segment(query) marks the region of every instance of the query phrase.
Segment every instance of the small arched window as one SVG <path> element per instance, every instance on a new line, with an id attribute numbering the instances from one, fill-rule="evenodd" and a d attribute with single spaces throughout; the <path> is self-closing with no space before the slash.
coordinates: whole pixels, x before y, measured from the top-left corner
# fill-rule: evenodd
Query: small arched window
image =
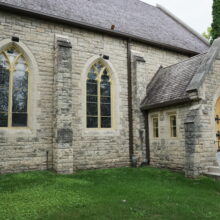
<path id="1" fill-rule="evenodd" d="M 0 52 L 0 127 L 26 127 L 28 118 L 28 84 L 29 72 L 28 65 L 23 54 L 15 47 L 12 46 Z"/>
<path id="2" fill-rule="evenodd" d="M 112 128 L 112 80 L 111 73 L 108 67 L 107 67 L 100 61 L 99 61 L 95 63 L 95 64 L 91 66 L 87 75 L 87 128 Z"/>

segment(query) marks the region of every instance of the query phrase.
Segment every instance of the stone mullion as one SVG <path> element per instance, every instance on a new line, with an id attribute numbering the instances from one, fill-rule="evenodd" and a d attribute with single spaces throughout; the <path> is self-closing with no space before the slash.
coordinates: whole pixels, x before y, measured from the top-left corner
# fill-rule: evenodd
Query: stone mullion
<path id="1" fill-rule="evenodd" d="M 100 92 L 101 86 L 100 87 L 101 81 L 101 75 L 102 74 L 98 75 L 98 81 L 97 79 L 98 87 L 98 128 L 101 128 L 101 90 Z"/>

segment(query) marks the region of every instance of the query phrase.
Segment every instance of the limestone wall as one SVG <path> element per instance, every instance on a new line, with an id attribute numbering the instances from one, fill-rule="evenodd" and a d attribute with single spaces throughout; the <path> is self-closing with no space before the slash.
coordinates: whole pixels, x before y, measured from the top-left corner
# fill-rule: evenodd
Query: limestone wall
<path id="1" fill-rule="evenodd" d="M 188 105 L 172 107 L 160 109 L 153 111 L 149 112 L 149 125 L 150 147 L 150 165 L 157 167 L 164 167 L 173 169 L 178 170 L 184 170 L 185 166 L 185 129 L 184 125 L 186 117 L 189 111 L 192 106 Z M 176 114 L 177 121 L 177 137 L 171 137 L 170 128 L 170 115 Z M 153 138 L 153 119 L 156 115 L 159 119 L 159 138 Z"/>
<path id="2" fill-rule="evenodd" d="M 148 162 L 146 159 L 146 153 L 145 126 L 145 122 L 144 113 L 140 109 L 140 105 L 141 101 L 145 98 L 146 94 L 146 88 L 148 84 L 152 78 L 159 68 L 161 66 L 165 67 L 179 62 L 187 58 L 186 56 L 168 51 L 154 48 L 138 43 L 133 43 L 131 49 L 132 47 L 132 76 L 133 84 L 132 82 L 133 90 L 133 127 L 134 145 L 134 149 L 135 159 L 137 160 L 138 166 L 144 162 Z"/>
<path id="3" fill-rule="evenodd" d="M 56 115 L 54 115 L 54 96 L 55 48 L 57 35 L 68 38 L 72 46 L 72 103 L 71 114 L 68 116 L 72 127 L 73 136 L 72 153 L 72 165 L 74 170 L 81 169 L 123 166 L 129 165 L 128 109 L 127 64 L 127 42 L 119 38 L 114 38 L 106 35 L 72 27 L 65 25 L 57 24 L 7 13 L 0 11 L 0 42 L 13 36 L 18 36 L 21 42 L 30 50 L 38 66 L 38 71 L 32 70 L 33 78 L 31 82 L 30 95 L 32 106 L 30 117 L 31 122 L 29 128 L 25 129 L 16 129 L 0 128 L 0 173 L 7 172 L 14 172 L 26 170 L 38 170 L 47 168 L 47 151 L 49 168 L 52 168 L 53 152 L 53 136 L 54 122 Z M 110 56 L 109 64 L 112 68 L 116 83 L 115 94 L 115 128 L 109 131 L 99 130 L 88 130 L 85 126 L 85 80 L 86 68 L 91 60 L 93 60 L 101 54 Z M 136 51 L 142 54 L 146 62 L 137 66 L 138 75 L 138 82 L 136 85 L 138 102 L 134 102 L 137 107 L 142 98 L 145 94 L 147 84 L 161 64 L 165 66 L 173 64 L 186 58 L 185 56 L 174 52 L 171 52 L 137 43 L 133 43 L 132 50 Z M 140 155 L 142 155 L 144 148 L 140 146 L 138 136 L 141 135 L 140 131 L 143 127 L 140 123 L 142 115 L 138 108 L 136 107 L 137 116 L 134 120 L 134 128 L 137 142 L 136 147 Z"/>
<path id="4" fill-rule="evenodd" d="M 190 135 L 186 144 L 186 150 L 188 153 L 186 156 L 186 164 L 187 176 L 196 176 L 203 173 L 207 172 L 208 167 L 216 165 L 216 154 L 217 150 L 216 135 L 215 107 L 217 100 L 220 96 L 220 89 L 219 85 L 220 77 L 220 65 L 219 54 L 217 58 L 211 67 L 210 71 L 208 71 L 205 80 L 199 90 L 199 94 L 198 95 L 201 99 L 198 105 L 196 105 L 192 111 L 190 111 L 187 117 L 188 123 L 186 130 Z"/>

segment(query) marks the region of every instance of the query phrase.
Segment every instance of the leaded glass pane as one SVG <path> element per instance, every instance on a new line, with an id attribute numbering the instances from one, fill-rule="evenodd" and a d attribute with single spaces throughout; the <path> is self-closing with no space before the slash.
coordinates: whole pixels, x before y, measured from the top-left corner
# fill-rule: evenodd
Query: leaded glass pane
<path id="1" fill-rule="evenodd" d="M 111 87 L 110 76 L 107 69 L 99 62 L 95 64 L 94 64 L 92 68 L 90 70 L 88 74 L 87 85 L 87 127 L 90 128 L 99 128 L 97 127 L 106 128 L 111 128 Z M 98 90 L 99 87 L 99 92 Z"/>
<path id="2" fill-rule="evenodd" d="M 9 75 L 8 66 L 5 58 L 3 54 L 0 54 L 0 87 L 7 87 L 8 89 L 9 83 Z"/>
<path id="3" fill-rule="evenodd" d="M 4 55 L 2 54 L 0 54 L 0 66 L 5 69 L 6 68 L 8 67 L 6 59 Z"/>
<path id="4" fill-rule="evenodd" d="M 98 107 L 97 103 L 87 103 L 87 115 L 90 116 L 97 116 L 98 114 Z"/>
<path id="5" fill-rule="evenodd" d="M 94 70 L 94 68 L 91 68 L 89 73 L 88 74 L 88 82 L 92 82 L 95 83 L 96 81 L 97 76 Z"/>
<path id="6" fill-rule="evenodd" d="M 8 88 L 1 88 L 0 86 L 0 112 L 8 112 Z"/>
<path id="7" fill-rule="evenodd" d="M 101 96 L 111 96 L 111 92 L 110 83 L 108 82 L 101 82 L 100 87 L 101 85 Z"/>
<path id="8" fill-rule="evenodd" d="M 28 73 L 24 71 L 21 71 L 16 69 L 16 70 L 13 74 L 13 88 L 14 90 L 21 89 L 26 91 L 28 88 Z"/>
<path id="9" fill-rule="evenodd" d="M 28 91 L 28 70 L 27 65 L 23 57 L 19 55 L 15 48 L 12 47 L 0 54 L 0 127 L 4 127 L 11 126 L 20 127 L 27 126 L 27 117 L 28 119 L 27 113 Z M 12 112 L 11 115 L 12 120 L 12 124 L 8 124 L 8 112 Z M 10 77 L 13 77 L 13 85 L 9 85 Z M 14 72 L 9 72 L 9 64 L 14 70 Z M 9 109 L 9 99 L 12 103 L 12 109 Z M 13 88 L 12 89 L 12 94 L 8 92 L 10 91 L 9 87 Z M 7 56 L 4 55 L 7 54 Z"/>
<path id="10" fill-rule="evenodd" d="M 27 92 L 23 91 L 22 92 L 22 88 L 21 90 L 17 90 L 13 92 L 13 110 L 11 111 L 16 112 L 18 113 L 19 112 L 27 112 Z"/>
<path id="11" fill-rule="evenodd" d="M 98 117 L 87 117 L 87 128 L 98 128 Z"/>
<path id="12" fill-rule="evenodd" d="M 159 126 L 158 128 L 159 125 L 158 118 L 153 118 L 153 136 L 156 138 L 160 137 L 159 136 Z"/>
<path id="13" fill-rule="evenodd" d="M 7 64 L 5 56 L 2 54 L 0 54 L 0 127 L 7 127 L 8 125 L 8 103 L 9 99 L 8 95 L 9 89 L 9 77 L 8 64 Z"/>
<path id="14" fill-rule="evenodd" d="M 104 103 L 106 104 L 110 104 L 111 102 L 111 97 L 101 97 L 101 103 L 105 104 Z"/>
<path id="15" fill-rule="evenodd" d="M 96 82 L 95 84 L 93 83 L 87 83 L 87 94 L 90 95 L 97 95 L 97 86 L 98 86 Z"/>
<path id="16" fill-rule="evenodd" d="M 102 82 L 109 82 L 110 76 L 109 78 L 108 73 L 106 69 L 105 69 L 101 78 L 102 80 Z"/>
<path id="17" fill-rule="evenodd" d="M 14 72 L 13 87 L 13 107 L 12 111 L 15 112 L 27 112 L 28 86 L 28 73 L 24 71 L 26 67 L 22 64 L 18 64 L 17 66 L 16 64 L 16 71 Z"/>
<path id="18" fill-rule="evenodd" d="M 0 65 L 0 87 L 7 87 L 8 89 L 9 83 L 9 71 L 4 67 Z"/>
<path id="19" fill-rule="evenodd" d="M 172 116 L 170 117 L 171 129 L 171 137 L 177 137 L 177 131 L 176 128 L 177 130 L 176 125 L 176 116 Z"/>
<path id="20" fill-rule="evenodd" d="M 11 64 L 12 63 L 13 63 L 18 55 L 17 51 L 13 48 L 11 48 L 7 50 L 7 54 L 9 58 Z"/>
<path id="21" fill-rule="evenodd" d="M 93 103 L 97 103 L 98 101 L 98 97 L 96 96 L 89 96 L 88 94 L 87 98 L 87 102 Z"/>
<path id="22" fill-rule="evenodd" d="M 101 120 L 101 127 L 104 128 L 111 128 L 111 117 L 102 117 Z"/>
<path id="23" fill-rule="evenodd" d="M 12 116 L 12 126 L 15 127 L 26 127 L 27 125 L 27 114 L 25 113 L 13 113 Z"/>
<path id="24" fill-rule="evenodd" d="M 0 113 L 0 127 L 7 127 L 8 125 L 8 114 L 6 113 Z"/>
<path id="25" fill-rule="evenodd" d="M 94 65 L 98 73 L 100 73 L 103 67 L 102 64 L 98 63 L 97 63 Z"/>
<path id="26" fill-rule="evenodd" d="M 111 116 L 111 105 L 109 104 L 101 104 L 101 116 Z"/>

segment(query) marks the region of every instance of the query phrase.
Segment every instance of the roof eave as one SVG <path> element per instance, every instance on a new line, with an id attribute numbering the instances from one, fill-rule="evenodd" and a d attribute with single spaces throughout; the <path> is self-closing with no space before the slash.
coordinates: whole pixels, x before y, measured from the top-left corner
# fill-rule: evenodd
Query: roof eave
<path id="1" fill-rule="evenodd" d="M 151 105 L 142 105 L 141 108 L 142 111 L 145 111 L 157 109 L 167 107 L 179 105 L 187 104 L 193 101 L 189 98 L 184 98 L 182 99 L 178 99 L 165 102 L 161 103 L 159 103 Z M 195 101 L 197 100 L 192 100 Z"/>
<path id="2" fill-rule="evenodd" d="M 32 10 L 28 9 L 24 9 L 24 8 L 1 2 L 0 4 L 1 8 L 1 10 L 4 10 L 10 12 L 14 12 L 19 13 L 23 15 L 31 15 L 31 17 L 34 17 L 50 21 L 69 25 L 94 31 L 94 30 L 99 32 L 108 34 L 109 35 L 133 40 L 142 43 L 161 48 L 171 50 L 169 51 L 179 52 L 186 55 L 193 56 L 199 54 L 199 52 L 188 50 L 183 48 L 177 47 L 171 45 L 158 42 L 143 38 L 133 35 L 109 29 L 100 27 L 100 26 L 91 25 L 87 23 L 77 21 L 69 19 L 65 19 L 65 18 L 53 15 L 49 15 L 45 13 Z"/>

